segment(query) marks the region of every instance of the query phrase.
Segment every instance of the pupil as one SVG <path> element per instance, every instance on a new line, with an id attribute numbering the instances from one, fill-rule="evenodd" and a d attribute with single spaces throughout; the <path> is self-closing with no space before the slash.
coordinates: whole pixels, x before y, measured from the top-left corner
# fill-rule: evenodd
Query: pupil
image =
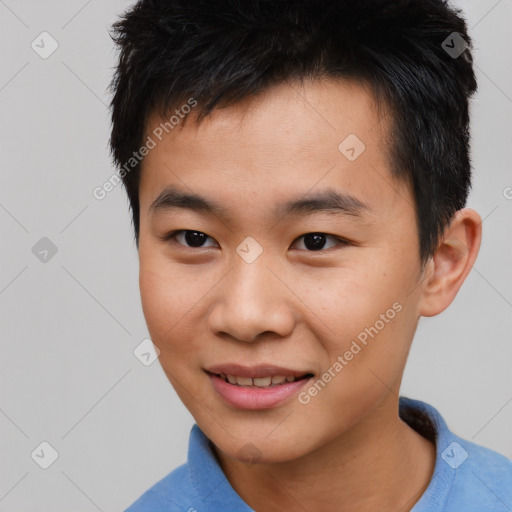
<path id="1" fill-rule="evenodd" d="M 306 247 L 310 250 L 321 250 L 325 244 L 325 234 L 312 233 L 304 236 L 304 243 Z"/>
<path id="2" fill-rule="evenodd" d="M 185 234 L 185 239 L 188 245 L 192 246 L 193 247 L 200 247 L 205 241 L 206 235 L 203 233 L 195 231 L 187 231 Z"/>

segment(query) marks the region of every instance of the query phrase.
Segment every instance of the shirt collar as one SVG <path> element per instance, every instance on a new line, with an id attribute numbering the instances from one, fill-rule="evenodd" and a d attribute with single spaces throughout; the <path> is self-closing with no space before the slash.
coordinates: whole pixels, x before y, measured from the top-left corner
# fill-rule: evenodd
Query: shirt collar
<path id="1" fill-rule="evenodd" d="M 200 498 L 203 502 L 198 510 L 210 512 L 253 512 L 251 508 L 246 504 L 231 486 L 220 466 L 213 451 L 211 442 L 199 428 L 195 423 L 191 431 L 189 444 L 188 457 L 188 463 L 191 479 L 198 492 Z"/>
<path id="2" fill-rule="evenodd" d="M 405 397 L 400 397 L 399 406 L 400 417 L 421 434 L 428 438 L 430 433 L 434 437 L 433 441 L 436 448 L 436 458 L 434 470 L 430 483 L 418 502 L 414 506 L 411 512 L 436 512 L 444 509 L 444 504 L 448 501 L 448 496 L 453 485 L 456 472 L 456 468 L 450 466 L 450 456 L 458 456 L 457 452 L 464 449 L 457 441 L 464 442 L 449 430 L 445 421 L 439 412 L 432 406 L 424 402 Z"/>

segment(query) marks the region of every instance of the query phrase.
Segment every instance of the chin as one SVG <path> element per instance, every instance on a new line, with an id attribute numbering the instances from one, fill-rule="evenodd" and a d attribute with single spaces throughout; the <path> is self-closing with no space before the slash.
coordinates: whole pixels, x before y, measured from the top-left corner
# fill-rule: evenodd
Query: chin
<path id="1" fill-rule="evenodd" d="M 245 436 L 230 436 L 224 432 L 220 437 L 215 435 L 211 436 L 204 431 L 206 435 L 210 438 L 218 450 L 230 458 L 248 464 L 268 464 L 283 463 L 291 461 L 301 457 L 308 453 L 308 446 L 301 442 L 297 441 L 297 437 L 289 432 L 283 432 L 284 436 L 268 435 L 269 430 L 265 428 L 257 432 L 253 430 Z"/>

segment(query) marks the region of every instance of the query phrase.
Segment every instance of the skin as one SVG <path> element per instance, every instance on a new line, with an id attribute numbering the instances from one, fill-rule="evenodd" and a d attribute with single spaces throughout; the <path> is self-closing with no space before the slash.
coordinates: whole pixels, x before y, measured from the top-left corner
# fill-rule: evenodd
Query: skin
<path id="1" fill-rule="evenodd" d="M 436 253 L 421 271 L 413 196 L 407 186 L 392 177 L 384 142 L 391 125 L 384 111 L 378 111 L 371 93 L 364 86 L 339 79 L 277 85 L 258 96 L 215 111 L 198 125 L 193 113 L 144 157 L 140 187 L 140 286 L 143 310 L 153 342 L 160 350 L 160 362 L 169 380 L 203 432 L 213 441 L 217 458 L 233 488 L 255 511 L 410 511 L 430 482 L 435 462 L 435 447 L 398 417 L 398 395 L 404 367 L 419 317 L 437 315 L 450 305 L 476 259 L 481 239 L 481 218 L 473 209 L 461 209 L 447 228 Z M 308 371 L 320 376 L 346 351 L 360 332 L 373 325 L 397 301 L 403 309 L 305 406 L 295 397 L 276 407 L 248 412 L 229 406 L 216 393 L 204 368 L 228 362 L 245 365 L 270 364 Z M 308 217 L 273 217 L 274 205 L 329 187 L 352 195 L 368 204 L 372 211 L 359 218 L 341 214 L 316 213 Z M 169 184 L 218 202 L 228 210 L 230 219 L 178 208 L 150 213 L 150 205 Z M 367 148 L 354 162 L 349 161 L 337 147 L 350 134 L 356 134 Z M 188 246 L 183 236 L 165 241 L 161 239 L 172 230 L 197 230 L 208 235 L 202 248 Z M 247 264 L 235 250 L 248 235 L 264 249 L 256 261 Z M 345 245 L 328 236 L 321 251 L 309 250 L 302 235 L 313 232 L 330 234 L 350 241 Z M 155 111 L 147 123 L 147 136 L 162 120 Z M 258 451 L 252 464 L 244 460 L 248 442 Z"/>

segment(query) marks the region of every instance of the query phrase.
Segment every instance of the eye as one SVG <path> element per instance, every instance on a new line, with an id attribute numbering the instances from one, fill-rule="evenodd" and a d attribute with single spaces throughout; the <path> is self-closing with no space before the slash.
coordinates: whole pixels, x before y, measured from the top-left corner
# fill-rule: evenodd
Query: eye
<path id="1" fill-rule="evenodd" d="M 214 240 L 204 233 L 199 231 L 189 230 L 178 230 L 170 232 L 162 237 L 164 241 L 176 241 L 179 245 L 183 245 L 186 247 L 194 248 L 209 247 L 203 245 L 207 239 Z"/>
<path id="2" fill-rule="evenodd" d="M 329 249 L 337 245 L 348 245 L 349 242 L 339 237 L 319 232 L 304 234 L 295 240 L 294 244 L 303 239 L 303 245 L 308 252 L 317 252 Z M 190 248 L 214 247 L 216 245 L 204 246 L 205 242 L 209 239 L 213 241 L 214 239 L 202 232 L 193 230 L 175 230 L 163 236 L 162 240 L 167 242 L 172 241 L 176 242 L 180 245 Z M 331 247 L 325 247 L 326 240 L 330 238 L 335 242 Z"/>
<path id="3" fill-rule="evenodd" d="M 326 239 L 330 238 L 337 242 L 339 246 L 340 245 L 348 245 L 349 242 L 339 237 L 320 232 L 318 233 L 308 233 L 296 239 L 299 240 L 304 239 L 303 244 L 308 251 L 319 251 L 326 250 L 333 247 L 325 247 Z"/>

